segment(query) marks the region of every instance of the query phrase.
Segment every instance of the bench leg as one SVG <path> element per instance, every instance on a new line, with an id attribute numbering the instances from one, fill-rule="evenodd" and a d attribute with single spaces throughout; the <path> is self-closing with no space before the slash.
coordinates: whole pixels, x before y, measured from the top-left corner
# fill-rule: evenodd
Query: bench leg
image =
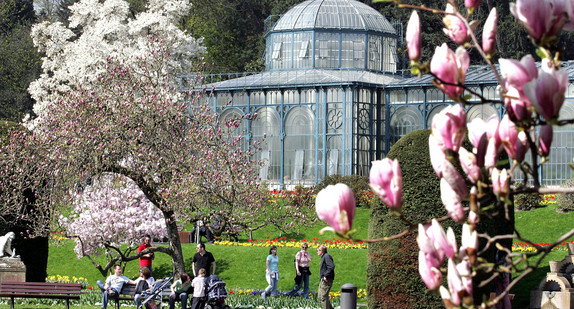
<path id="1" fill-rule="evenodd" d="M 66 299 L 66 309 L 69 309 L 70 300 L 68 299 Z"/>
<path id="2" fill-rule="evenodd" d="M 14 309 L 14 297 L 11 297 L 10 300 L 10 309 Z"/>

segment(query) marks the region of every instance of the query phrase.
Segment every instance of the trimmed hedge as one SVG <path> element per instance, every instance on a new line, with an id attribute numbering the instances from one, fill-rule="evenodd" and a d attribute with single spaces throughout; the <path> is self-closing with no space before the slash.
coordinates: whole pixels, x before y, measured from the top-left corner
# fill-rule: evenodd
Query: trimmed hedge
<path id="1" fill-rule="evenodd" d="M 557 199 L 556 203 L 560 205 L 558 211 L 565 212 L 567 212 L 574 211 L 574 193 L 564 193 L 562 194 L 557 194 L 556 199 Z M 574 187 L 574 179 L 572 179 L 565 181 L 561 186 L 561 187 L 566 188 L 570 188 Z"/>
<path id="2" fill-rule="evenodd" d="M 370 208 L 373 204 L 377 204 L 377 200 L 372 198 L 373 196 L 371 189 L 369 185 L 369 176 L 353 175 L 345 176 L 335 175 L 331 175 L 323 179 L 316 187 L 316 193 L 323 189 L 329 185 L 334 185 L 340 183 L 348 185 L 355 195 L 355 202 L 358 207 L 362 206 Z"/>
<path id="3" fill-rule="evenodd" d="M 405 237 L 392 241 L 370 244 L 367 265 L 367 288 L 369 308 L 436 308 L 444 306 L 440 297 L 437 293 L 430 293 L 420 278 L 418 271 L 418 246 L 416 242 L 416 232 L 412 232 Z M 430 165 L 428 142 L 430 131 L 414 131 L 400 139 L 390 150 L 388 157 L 392 159 L 398 159 L 403 177 L 403 214 L 413 223 L 423 222 L 432 218 L 445 216 L 447 213 L 440 199 L 439 179 Z M 372 209 L 369 227 L 369 238 L 378 238 L 397 234 L 408 228 L 402 221 L 388 211 L 387 207 L 383 205 Z"/>

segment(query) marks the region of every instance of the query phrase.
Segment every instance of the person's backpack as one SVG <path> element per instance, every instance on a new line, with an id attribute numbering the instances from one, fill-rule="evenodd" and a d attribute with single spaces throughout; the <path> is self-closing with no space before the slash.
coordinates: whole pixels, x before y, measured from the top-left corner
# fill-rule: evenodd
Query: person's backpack
<path id="1" fill-rule="evenodd" d="M 136 285 L 135 290 L 134 296 L 135 295 L 141 294 L 144 291 L 148 289 L 149 289 L 149 285 L 147 281 L 145 280 L 139 280 Z"/>

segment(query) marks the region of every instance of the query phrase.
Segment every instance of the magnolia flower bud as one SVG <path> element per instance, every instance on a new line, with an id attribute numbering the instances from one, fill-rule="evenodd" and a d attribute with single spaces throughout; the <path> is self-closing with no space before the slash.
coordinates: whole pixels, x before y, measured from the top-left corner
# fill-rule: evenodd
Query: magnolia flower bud
<path id="1" fill-rule="evenodd" d="M 545 157 L 549 155 L 552 142 L 553 138 L 553 129 L 552 125 L 545 125 L 540 127 L 540 132 L 538 142 L 538 149 L 540 156 Z"/>
<path id="2" fill-rule="evenodd" d="M 491 171 L 491 177 L 493 192 L 501 198 L 499 199 L 506 199 L 509 194 L 509 182 L 510 178 L 505 168 L 501 171 L 494 167 Z"/>
<path id="3" fill-rule="evenodd" d="M 390 208 L 394 210 L 399 210 L 402 205 L 402 175 L 398 161 L 387 158 L 379 161 L 374 161 L 370 173 L 370 185 L 374 193 Z"/>
<path id="4" fill-rule="evenodd" d="M 334 185 L 329 185 L 318 193 L 316 199 L 316 211 L 319 218 L 327 223 L 335 230 L 340 233 L 345 234 L 351 229 L 356 209 L 355 201 L 353 193 L 347 185 L 343 184 L 338 184 Z"/>
<path id="5" fill-rule="evenodd" d="M 422 41 L 420 20 L 417 12 L 413 11 L 411 15 L 407 26 L 406 35 L 406 39 L 408 51 L 409 59 L 412 61 L 418 61 L 421 56 L 421 43 Z"/>
<path id="6" fill-rule="evenodd" d="M 422 279 L 425 284 L 429 289 L 434 290 L 440 287 L 442 280 L 442 274 L 439 269 L 428 265 L 426 260 L 425 255 L 422 251 L 419 251 L 419 273 Z"/>
<path id="7" fill-rule="evenodd" d="M 457 152 L 461 145 L 466 135 L 466 114 L 462 106 L 458 104 L 452 105 L 445 108 L 438 114 L 433 117 L 432 124 L 432 134 L 436 139 L 438 144 L 443 151 L 450 149 Z"/>
<path id="8" fill-rule="evenodd" d="M 469 35 L 468 30 L 466 26 L 462 20 L 458 17 L 451 14 L 446 14 L 443 18 L 443 22 L 446 28 L 443 29 L 444 33 L 450 38 L 457 44 L 461 45 L 468 41 Z M 448 13 L 454 13 L 454 8 L 451 4 L 447 4 L 445 11 Z"/>
<path id="9" fill-rule="evenodd" d="M 430 67 L 431 72 L 440 80 L 436 82 L 436 86 L 442 91 L 454 100 L 458 100 L 463 92 L 463 88 L 456 85 L 463 85 L 464 83 L 467 70 L 470 63 L 470 58 L 465 48 L 459 46 L 456 51 L 456 53 L 449 49 L 445 42 L 440 47 L 436 47 L 435 52 L 431 60 Z M 441 80 L 449 84 L 449 85 L 441 83 Z"/>
<path id="10" fill-rule="evenodd" d="M 490 53 L 494 52 L 495 48 L 496 39 L 497 23 L 497 19 L 496 8 L 494 7 L 491 11 L 486 21 L 483 29 L 482 38 L 482 48 L 485 53 Z M 481 1 L 476 1 L 479 2 Z"/>

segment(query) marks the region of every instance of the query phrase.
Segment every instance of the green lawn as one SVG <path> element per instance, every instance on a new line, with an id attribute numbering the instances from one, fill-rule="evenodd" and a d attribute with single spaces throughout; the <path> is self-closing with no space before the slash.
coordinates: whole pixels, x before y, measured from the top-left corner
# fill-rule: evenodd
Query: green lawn
<path id="1" fill-rule="evenodd" d="M 572 223 L 574 222 L 574 213 L 561 214 L 556 212 L 558 205 L 548 205 L 547 207 L 539 208 L 534 210 L 519 212 L 515 212 L 516 227 L 521 233 L 522 237 L 529 239 L 536 243 L 551 243 L 557 240 L 563 234 L 567 232 L 574 227 Z M 556 251 L 551 253 L 543 260 L 541 266 L 533 273 L 528 275 L 516 285 L 512 292 L 516 295 L 513 308 L 527 308 L 529 304 L 530 291 L 536 288 L 549 271 L 549 261 L 554 260 L 562 260 L 568 253 L 564 251 Z M 572 237 L 569 241 L 574 239 Z"/>

